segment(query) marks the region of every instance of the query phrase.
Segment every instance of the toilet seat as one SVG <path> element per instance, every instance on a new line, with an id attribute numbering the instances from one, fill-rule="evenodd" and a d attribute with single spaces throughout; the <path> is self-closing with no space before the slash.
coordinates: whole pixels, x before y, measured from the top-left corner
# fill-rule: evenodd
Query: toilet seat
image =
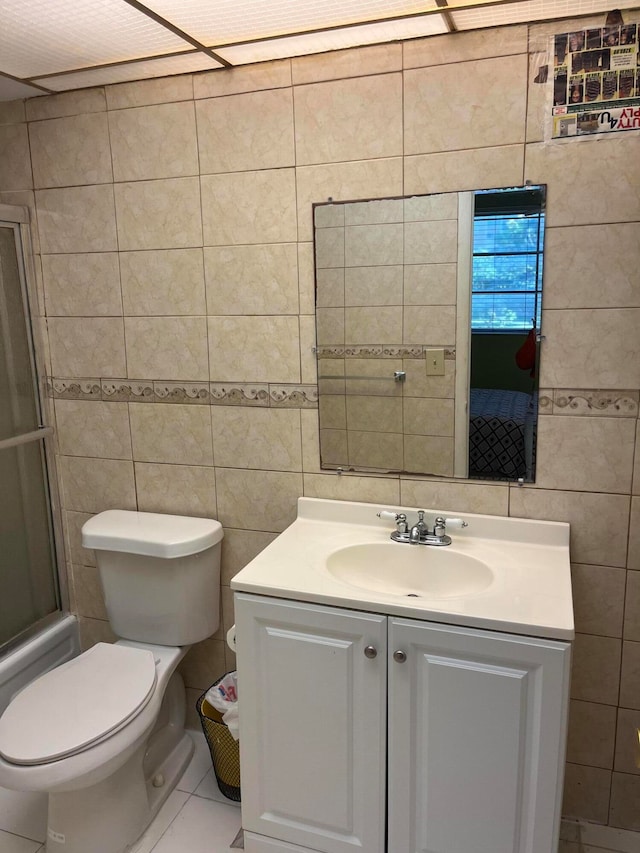
<path id="1" fill-rule="evenodd" d="M 117 644 L 98 643 L 83 654 L 47 673 L 29 685 L 14 698 L 0 719 L 0 755 L 9 762 L 20 765 L 36 765 L 54 761 L 78 753 L 107 738 L 126 726 L 147 704 L 153 694 L 157 679 L 155 656 L 150 650 Z"/>

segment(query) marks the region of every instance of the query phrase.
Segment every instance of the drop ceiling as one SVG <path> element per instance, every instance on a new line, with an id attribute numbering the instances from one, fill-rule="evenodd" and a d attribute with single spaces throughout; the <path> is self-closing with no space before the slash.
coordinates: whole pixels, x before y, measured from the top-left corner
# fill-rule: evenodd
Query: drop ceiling
<path id="1" fill-rule="evenodd" d="M 611 0 L 389 0 L 147 0 L 143 3 L 136 0 L 0 0 L 0 101 L 100 85 L 207 70 L 378 43 L 514 23 L 529 22 L 601 13 L 611 9 Z"/>

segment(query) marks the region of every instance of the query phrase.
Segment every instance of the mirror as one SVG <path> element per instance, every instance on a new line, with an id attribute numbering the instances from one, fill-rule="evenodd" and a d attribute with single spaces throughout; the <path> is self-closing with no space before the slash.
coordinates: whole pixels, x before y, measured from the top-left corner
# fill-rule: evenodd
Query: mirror
<path id="1" fill-rule="evenodd" d="M 314 205 L 317 356 L 321 468 L 485 479 L 534 481 L 544 234 L 545 186 L 528 186 L 351 202 L 330 202 Z"/>

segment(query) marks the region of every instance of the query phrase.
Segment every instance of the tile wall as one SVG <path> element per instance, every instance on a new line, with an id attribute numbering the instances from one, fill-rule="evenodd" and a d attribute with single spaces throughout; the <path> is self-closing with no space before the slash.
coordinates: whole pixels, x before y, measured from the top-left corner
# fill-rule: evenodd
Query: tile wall
<path id="1" fill-rule="evenodd" d="M 223 627 L 233 622 L 229 579 L 294 518 L 299 494 L 571 522 L 576 628 L 564 814 L 629 830 L 640 830 L 640 425 L 640 136 L 635 132 L 550 145 L 543 142 L 545 87 L 534 82 L 549 33 L 582 27 L 583 21 L 452 35 L 235 69 L 120 85 L 0 105 L 0 200 L 32 208 L 40 311 L 56 425 L 73 606 L 80 616 L 84 644 L 110 636 L 93 559 L 80 545 L 79 528 L 88 515 L 111 506 L 215 516 L 224 524 Z M 541 375 L 545 401 L 540 423 L 537 482 L 525 487 L 409 477 L 339 476 L 319 470 L 314 325 L 312 202 L 521 185 L 525 180 L 548 184 L 548 219 Z M 190 652 L 183 671 L 192 698 L 234 662 L 219 633 Z"/>

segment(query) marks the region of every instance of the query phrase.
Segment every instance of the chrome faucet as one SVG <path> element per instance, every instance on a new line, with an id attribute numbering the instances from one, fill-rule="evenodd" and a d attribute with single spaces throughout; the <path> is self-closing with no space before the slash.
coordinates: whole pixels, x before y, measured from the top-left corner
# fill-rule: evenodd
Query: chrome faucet
<path id="1" fill-rule="evenodd" d="M 401 543 L 432 545 L 448 545 L 452 542 L 451 538 L 446 532 L 446 526 L 462 528 L 469 526 L 467 522 L 460 518 L 445 518 L 439 515 L 435 518 L 433 531 L 429 531 L 428 524 L 424 521 L 425 510 L 418 510 L 418 518 L 415 524 L 409 529 L 406 514 L 388 510 L 382 510 L 377 513 L 377 517 L 393 519 L 396 523 L 396 530 L 391 533 L 390 538 L 394 541 Z"/>

